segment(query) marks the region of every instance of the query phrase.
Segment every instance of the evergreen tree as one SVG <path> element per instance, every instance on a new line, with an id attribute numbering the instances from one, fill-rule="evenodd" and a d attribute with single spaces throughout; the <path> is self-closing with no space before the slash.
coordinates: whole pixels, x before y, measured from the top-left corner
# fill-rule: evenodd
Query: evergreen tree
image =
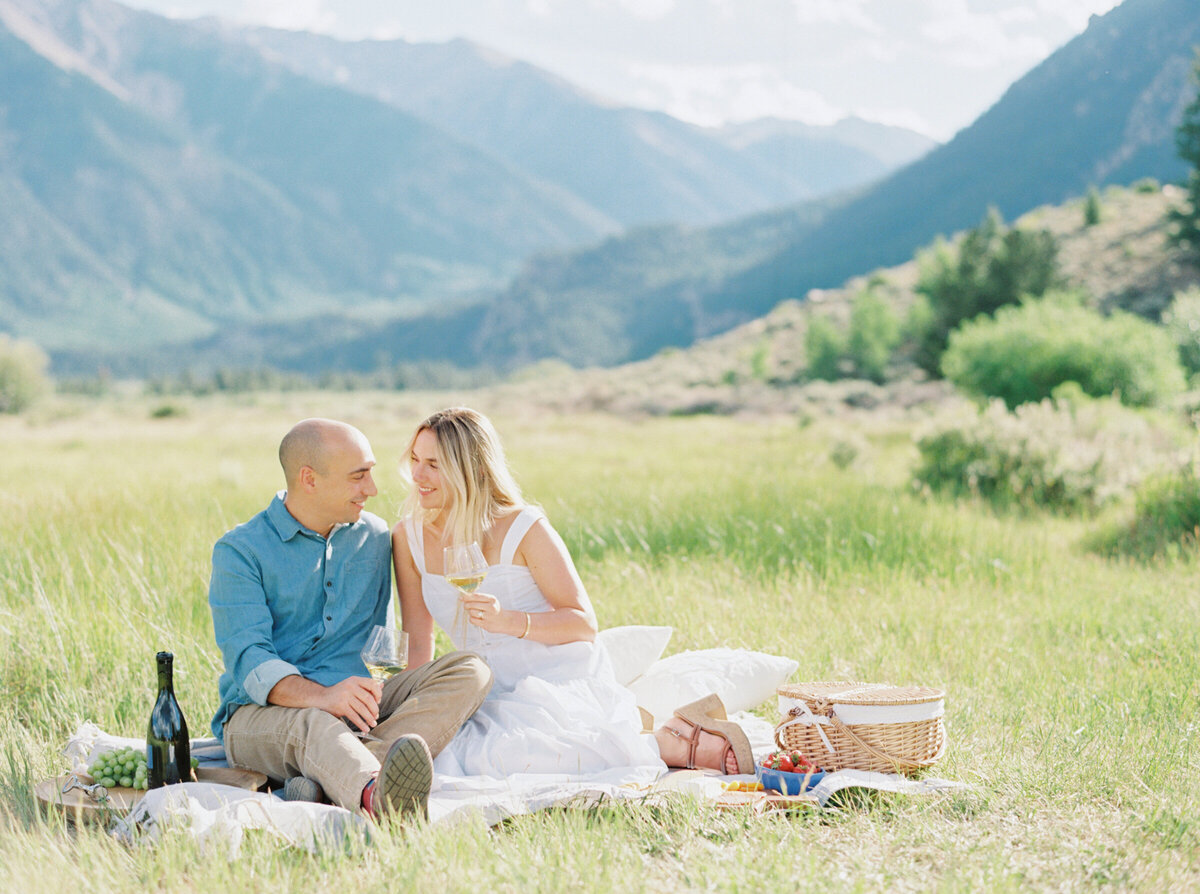
<path id="1" fill-rule="evenodd" d="M 1027 296 L 1037 297 L 1060 283 L 1057 261 L 1057 243 L 1051 232 L 1006 228 L 998 212 L 992 208 L 978 227 L 967 232 L 955 250 L 943 241 L 918 256 L 920 270 L 917 291 L 928 300 L 927 328 L 918 335 L 916 358 L 919 365 L 933 375 L 938 375 L 941 355 L 946 347 L 950 332 L 962 322 L 980 315 L 991 315 L 999 308 L 1017 302 Z"/>
<path id="2" fill-rule="evenodd" d="M 1178 155 L 1191 166 L 1186 186 L 1187 200 L 1181 208 L 1172 210 L 1171 218 L 1175 226 L 1170 238 L 1177 244 L 1189 246 L 1193 251 L 1200 252 L 1200 92 L 1184 110 L 1181 122 L 1176 131 L 1176 144 Z M 1200 85 L 1200 53 L 1193 65 L 1192 81 Z"/>
<path id="3" fill-rule="evenodd" d="M 1089 227 L 1094 226 L 1100 222 L 1102 215 L 1102 202 L 1099 192 L 1094 185 L 1089 187 L 1085 200 L 1084 209 L 1084 223 L 1085 227 Z"/>

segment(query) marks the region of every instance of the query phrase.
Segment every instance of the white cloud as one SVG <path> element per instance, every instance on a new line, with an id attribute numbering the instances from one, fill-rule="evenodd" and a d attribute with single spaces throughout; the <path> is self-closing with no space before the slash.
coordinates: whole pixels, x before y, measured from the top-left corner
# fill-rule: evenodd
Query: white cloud
<path id="1" fill-rule="evenodd" d="M 235 13 L 232 17 L 251 23 L 260 23 L 271 27 L 289 30 L 303 30 L 324 33 L 335 32 L 339 24 L 339 18 L 335 9 L 328 6 L 326 0 L 256 0 L 252 10 L 248 8 L 239 13 Z"/>
<path id="2" fill-rule="evenodd" d="M 817 92 L 783 79 L 778 73 L 764 65 L 752 64 L 729 66 L 690 66 L 635 63 L 629 67 L 629 74 L 637 83 L 636 104 L 665 110 L 676 117 L 703 125 L 717 125 L 727 121 L 747 120 L 770 116 L 801 120 L 817 124 L 832 123 L 846 116 L 846 110 L 832 104 Z"/>
<path id="3" fill-rule="evenodd" d="M 882 33 L 883 27 L 865 11 L 866 0 L 793 0 L 795 19 L 797 23 L 803 26 L 832 25 L 846 26 L 870 33 Z"/>
<path id="4" fill-rule="evenodd" d="M 945 63 L 951 66 L 972 69 L 992 68 L 1010 62 L 1028 64 L 1048 56 L 1052 48 L 1043 36 L 1024 27 L 1035 21 L 1026 8 L 1010 8 L 992 12 L 973 12 L 963 0 L 930 0 L 929 5 L 931 14 L 919 27 L 920 36 L 939 47 L 938 51 Z"/>
<path id="5" fill-rule="evenodd" d="M 675 0 L 616 0 L 616 4 L 635 17 L 642 20 L 653 21 L 664 18 L 674 10 L 676 5 Z"/>

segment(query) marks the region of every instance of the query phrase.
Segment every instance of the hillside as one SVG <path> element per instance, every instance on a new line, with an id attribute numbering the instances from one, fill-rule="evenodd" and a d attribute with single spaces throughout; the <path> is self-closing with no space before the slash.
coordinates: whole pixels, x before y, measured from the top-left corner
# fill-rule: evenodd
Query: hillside
<path id="1" fill-rule="evenodd" d="M 588 364 L 617 364 L 632 354 L 651 354 L 664 344 L 687 345 L 739 322 L 708 317 L 687 300 L 712 282 L 759 263 L 801 232 L 818 225 L 837 200 L 828 200 L 754 216 L 719 228 L 692 228 L 675 225 L 642 228 L 577 253 L 539 256 L 531 261 L 509 289 L 486 304 L 468 304 L 374 321 L 371 325 L 330 313 L 314 320 L 272 321 L 229 327 L 179 348 L 169 347 L 132 352 L 60 351 L 54 353 L 55 369 L 67 374 L 88 374 L 98 363 L 114 374 L 141 376 L 186 368 L 201 372 L 221 367 L 270 367 L 289 371 L 340 370 L 367 372 L 413 363 L 437 363 L 507 372 L 547 356 L 573 356 Z M 558 314 L 567 295 L 576 311 Z"/>
<path id="2" fill-rule="evenodd" d="M 558 410 L 581 409 L 610 410 L 625 415 L 660 415 L 702 413 L 772 413 L 843 412 L 866 408 L 882 415 L 927 414 L 929 409 L 957 399 L 946 382 L 928 381 L 909 364 L 899 363 L 884 386 L 862 381 L 804 382 L 804 333 L 812 314 L 827 314 L 844 323 L 852 300 L 870 279 L 901 316 L 914 301 L 918 267 L 916 259 L 849 280 L 836 289 L 812 291 L 806 301 L 785 301 L 764 316 L 683 350 L 668 349 L 649 359 L 608 369 L 572 370 L 562 365 L 546 363 L 527 372 L 504 392 L 516 404 L 526 400 Z M 1096 307 L 1128 309 L 1156 319 L 1175 292 L 1200 283 L 1200 265 L 1168 242 L 1168 211 L 1182 200 L 1182 190 L 1172 187 L 1151 191 L 1113 187 L 1103 192 L 1101 223 L 1085 227 L 1082 200 L 1038 207 L 1014 222 L 1015 227 L 1050 230 L 1058 241 L 1060 266 L 1067 286 L 1082 290 Z"/>

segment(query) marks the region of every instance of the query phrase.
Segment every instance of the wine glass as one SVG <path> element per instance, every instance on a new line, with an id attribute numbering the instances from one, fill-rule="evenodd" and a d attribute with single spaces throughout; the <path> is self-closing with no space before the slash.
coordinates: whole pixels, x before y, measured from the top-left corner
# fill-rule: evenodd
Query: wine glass
<path id="1" fill-rule="evenodd" d="M 408 653 L 408 634 L 391 626 L 375 625 L 360 654 L 371 676 L 381 682 L 407 667 Z"/>
<path id="2" fill-rule="evenodd" d="M 394 674 L 406 668 L 408 659 L 408 634 L 389 626 L 375 625 L 366 643 L 359 654 L 372 677 L 381 683 Z M 353 733 L 361 739 L 369 741 L 382 741 L 370 733 L 360 729 L 347 717 L 343 719 Z"/>
<path id="3" fill-rule="evenodd" d="M 465 544 L 455 544 L 444 548 L 443 559 L 443 574 L 449 583 L 465 594 L 475 593 L 486 577 L 488 567 L 478 542 Z M 462 611 L 462 599 L 460 598 L 456 614 L 455 626 L 460 627 L 464 649 L 466 648 L 471 627 Z"/>

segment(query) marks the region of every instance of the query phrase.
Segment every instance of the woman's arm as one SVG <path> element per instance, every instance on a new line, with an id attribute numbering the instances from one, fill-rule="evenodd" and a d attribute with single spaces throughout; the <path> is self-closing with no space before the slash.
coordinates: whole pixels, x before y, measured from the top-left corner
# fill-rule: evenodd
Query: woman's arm
<path id="1" fill-rule="evenodd" d="M 401 521 L 397 523 L 392 532 L 393 559 L 400 606 L 402 627 L 409 635 L 409 667 L 414 668 L 432 660 L 434 651 L 434 623 L 423 598 L 420 575 L 415 565 Z"/>
<path id="2" fill-rule="evenodd" d="M 487 630 L 524 638 L 545 644 L 557 644 L 594 640 L 597 630 L 595 617 L 587 606 L 586 592 L 564 542 L 547 520 L 541 518 L 531 527 L 520 543 L 514 560 L 527 566 L 543 595 L 553 607 L 553 611 L 527 613 L 522 611 L 500 610 L 495 598 L 485 593 L 478 593 L 464 598 L 470 622 Z M 473 617 L 472 610 L 481 611 L 482 617 Z"/>

